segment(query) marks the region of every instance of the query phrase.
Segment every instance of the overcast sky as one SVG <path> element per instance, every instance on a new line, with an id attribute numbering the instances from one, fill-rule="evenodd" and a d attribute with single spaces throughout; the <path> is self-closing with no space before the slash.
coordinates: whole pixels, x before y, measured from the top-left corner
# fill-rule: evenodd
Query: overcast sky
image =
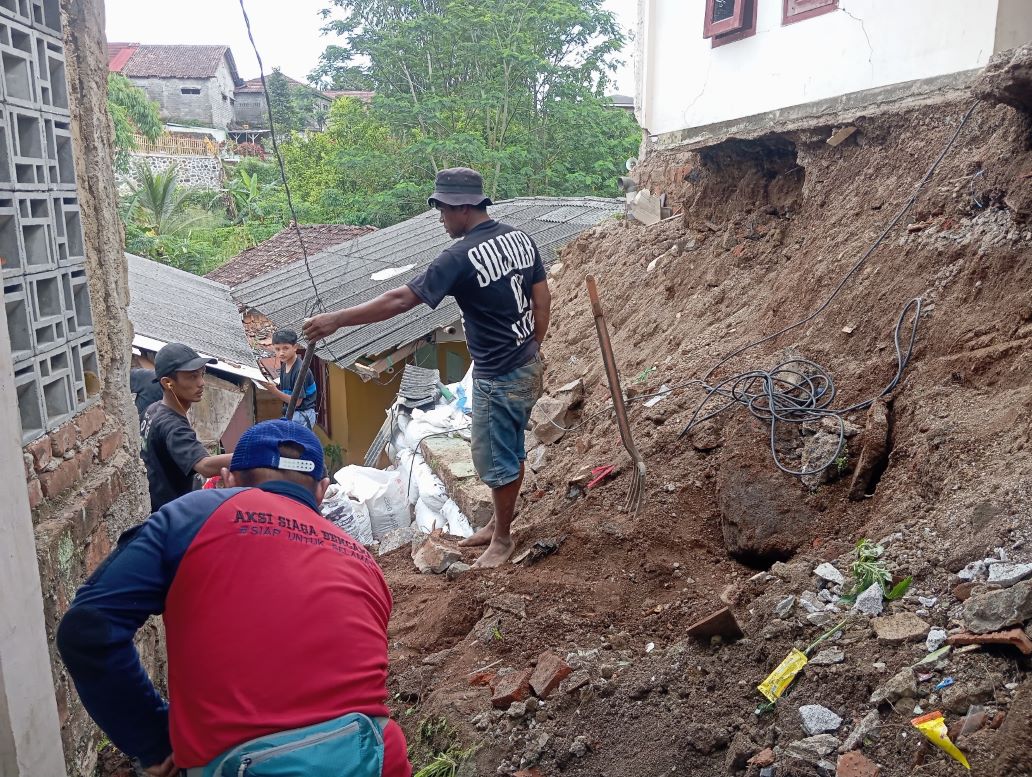
<path id="1" fill-rule="evenodd" d="M 238 0 L 181 0 L 159 3 L 142 0 L 106 0 L 108 41 L 160 44 L 229 44 L 243 79 L 257 76 L 258 68 L 245 31 Z M 303 81 L 316 64 L 319 54 L 333 40 L 320 34 L 321 20 L 317 12 L 330 4 L 325 0 L 245 0 L 257 43 L 267 70 L 277 66 L 290 76 Z M 620 23 L 629 34 L 635 28 L 636 0 L 605 0 L 604 6 L 615 13 Z M 624 55 L 625 65 L 617 75 L 617 92 L 633 94 L 633 71 L 629 49 Z"/>

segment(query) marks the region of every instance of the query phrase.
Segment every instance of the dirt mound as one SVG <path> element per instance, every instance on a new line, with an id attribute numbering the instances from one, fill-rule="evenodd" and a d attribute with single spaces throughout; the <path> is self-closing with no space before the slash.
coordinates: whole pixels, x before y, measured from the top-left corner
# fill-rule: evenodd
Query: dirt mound
<path id="1" fill-rule="evenodd" d="M 837 408 L 878 396 L 897 371 L 892 329 L 909 299 L 924 300 L 912 360 L 874 423 L 864 409 L 846 416 L 845 447 L 818 423 L 777 430 L 773 448 L 791 465 L 831 454 L 835 466 L 807 484 L 774 468 L 769 426 L 738 407 L 680 438 L 703 394 L 697 381 L 724 355 L 813 311 L 881 232 L 952 136 L 968 105 L 948 104 L 858 121 L 854 137 L 835 148 L 826 143 L 831 127 L 750 142 L 732 141 L 705 152 L 655 158 L 638 175 L 663 181 L 682 215 L 649 228 L 618 221 L 589 230 L 566 249 L 553 289 L 553 324 L 545 349 L 550 389 L 581 377 L 586 387 L 582 425 L 545 450 L 547 464 L 527 479 L 516 527 L 520 548 L 540 538 L 566 536 L 558 552 L 534 565 L 447 580 L 417 574 L 404 550 L 383 560 L 396 600 L 391 634 L 392 685 L 417 758 L 433 747 L 418 722 L 447 719 L 454 741 L 479 748 L 466 774 L 538 769 L 544 775 L 760 774 L 747 760 L 770 746 L 780 775 L 833 773 L 837 755 L 804 738 L 799 706 L 821 704 L 842 717 L 841 744 L 866 720 L 858 746 L 889 775 L 961 772 L 908 726 L 916 710 L 944 709 L 951 723 L 976 703 L 1000 722 L 1030 661 L 1010 648 L 979 649 L 914 671 L 914 691 L 879 709 L 870 694 L 927 654 L 924 643 L 885 643 L 861 617 L 833 643 L 845 656 L 840 662 L 810 667 L 773 711 L 758 715 L 757 683 L 794 647 L 806 647 L 849 609 L 811 571 L 818 562 L 832 559 L 849 580 L 849 553 L 859 538 L 883 539 L 888 572 L 914 578 L 910 593 L 885 611 L 916 613 L 930 628 L 955 629 L 960 619 L 956 572 L 988 556 L 1032 560 L 1032 487 L 1028 449 L 1032 436 L 1032 228 L 1028 223 L 1032 168 L 1027 119 L 1007 107 L 979 106 L 912 209 L 825 312 L 805 326 L 730 361 L 710 381 L 801 357 L 822 364 L 835 379 Z M 648 461 L 648 501 L 638 517 L 620 511 L 630 479 L 609 404 L 584 283 L 587 273 L 596 275 L 632 411 L 633 436 Z M 490 688 L 470 684 L 470 675 L 524 670 L 547 649 L 587 676 L 586 684 L 525 708 L 492 710 Z M 729 604 L 747 635 L 732 643 L 690 640 L 687 625 Z M 988 726 L 961 741 L 971 749 L 974 773 L 987 774 L 1008 743 Z M 620 474 L 589 492 L 569 484 L 579 469 L 613 463 Z M 640 400 L 665 385 L 675 390 L 650 409 Z"/>

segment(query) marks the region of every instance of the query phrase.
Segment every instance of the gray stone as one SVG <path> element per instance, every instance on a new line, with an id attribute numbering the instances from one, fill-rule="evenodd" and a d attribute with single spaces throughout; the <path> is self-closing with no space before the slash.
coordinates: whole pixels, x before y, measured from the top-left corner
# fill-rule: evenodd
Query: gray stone
<path id="1" fill-rule="evenodd" d="M 530 414 L 534 435 L 538 441 L 546 445 L 558 442 L 565 434 L 567 429 L 573 426 L 576 420 L 575 408 L 582 402 L 584 395 L 584 384 L 579 379 L 558 389 L 555 397 L 545 396 L 540 398 Z"/>
<path id="2" fill-rule="evenodd" d="M 926 640 L 926 650 L 930 653 L 935 651 L 945 643 L 948 635 L 946 631 L 940 628 L 932 628 L 928 633 Z"/>
<path id="3" fill-rule="evenodd" d="M 460 561 L 456 561 L 449 566 L 447 570 L 446 575 L 449 580 L 455 580 L 462 575 L 472 571 L 472 566 Z"/>
<path id="4" fill-rule="evenodd" d="M 383 556 L 401 548 L 411 543 L 415 536 L 416 530 L 414 526 L 407 526 L 398 528 L 390 531 L 381 538 L 379 546 L 378 555 Z"/>
<path id="5" fill-rule="evenodd" d="M 917 693 L 917 683 L 913 671 L 909 668 L 905 668 L 893 677 L 884 685 L 875 690 L 870 699 L 870 703 L 877 704 L 887 703 L 892 704 L 906 697 L 915 697 Z"/>
<path id="6" fill-rule="evenodd" d="M 524 702 L 516 701 L 511 704 L 507 710 L 507 714 L 510 718 L 517 719 L 524 717 L 527 713 L 527 707 Z"/>
<path id="7" fill-rule="evenodd" d="M 820 590 L 818 594 L 819 600 L 827 604 L 833 603 L 836 598 L 832 591 L 826 588 Z"/>
<path id="8" fill-rule="evenodd" d="M 880 615 L 884 607 L 883 591 L 879 583 L 874 583 L 858 595 L 854 604 L 854 609 L 864 614 L 871 616 L 875 616 Z"/>
<path id="9" fill-rule="evenodd" d="M 966 713 L 970 706 L 983 704 L 993 699 L 994 695 L 994 687 L 992 682 L 987 676 L 970 681 L 958 682 L 942 691 L 942 704 L 948 711 L 960 714 Z"/>
<path id="10" fill-rule="evenodd" d="M 436 536 L 429 536 L 412 555 L 413 562 L 422 574 L 442 574 L 453 564 L 462 558 L 462 554 L 457 550 L 448 546 Z"/>
<path id="11" fill-rule="evenodd" d="M 912 613 L 904 612 L 897 614 L 872 618 L 871 623 L 879 640 L 890 643 L 916 642 L 926 637 L 929 627 L 927 623 Z"/>
<path id="12" fill-rule="evenodd" d="M 806 591 L 798 599 L 799 606 L 808 613 L 816 613 L 823 612 L 825 608 L 823 604 L 814 592 Z"/>
<path id="13" fill-rule="evenodd" d="M 587 737 L 583 736 L 578 736 L 570 746 L 569 753 L 576 758 L 584 758 L 590 750 Z"/>
<path id="14" fill-rule="evenodd" d="M 981 634 L 1000 630 L 1010 626 L 1021 625 L 1032 619 L 1032 581 L 1023 581 L 1008 588 L 970 597 L 965 603 L 961 620 L 967 629 L 977 634 Z"/>
<path id="15" fill-rule="evenodd" d="M 1028 578 L 1032 577 L 1032 563 L 998 563 L 990 566 L 989 571 L 988 582 L 992 584 L 996 584 L 1002 587 L 1010 587 Z"/>
<path id="16" fill-rule="evenodd" d="M 818 734 L 792 743 L 785 748 L 786 755 L 804 761 L 815 764 L 837 750 L 841 743 L 839 739 L 830 734 Z"/>
<path id="17" fill-rule="evenodd" d="M 774 610 L 775 614 L 780 618 L 784 619 L 790 614 L 796 600 L 795 595 L 790 595 L 778 602 Z"/>
<path id="18" fill-rule="evenodd" d="M 803 730 L 810 736 L 836 731 L 842 725 L 842 718 L 826 707 L 816 704 L 801 706 L 799 710 Z"/>
<path id="19" fill-rule="evenodd" d="M 843 662 L 845 657 L 843 650 L 837 647 L 830 647 L 819 652 L 811 659 L 808 664 L 817 666 L 838 664 Z"/>
<path id="20" fill-rule="evenodd" d="M 835 618 L 834 614 L 826 611 L 819 612 L 808 614 L 806 618 L 808 622 L 816 626 L 821 627 L 829 626 L 834 622 Z"/>
<path id="21" fill-rule="evenodd" d="M 881 723 L 880 715 L 877 709 L 873 709 L 858 723 L 850 733 L 843 745 L 838 749 L 841 754 L 858 748 L 862 746 L 865 739 L 874 735 Z"/>
<path id="22" fill-rule="evenodd" d="M 822 579 L 835 584 L 842 585 L 845 583 L 845 577 L 831 564 L 826 562 L 817 566 L 814 571 L 815 575 Z"/>
<path id="23" fill-rule="evenodd" d="M 965 582 L 975 580 L 983 576 L 986 570 L 986 564 L 984 560 L 978 560 L 968 564 L 957 573 L 958 578 Z"/>

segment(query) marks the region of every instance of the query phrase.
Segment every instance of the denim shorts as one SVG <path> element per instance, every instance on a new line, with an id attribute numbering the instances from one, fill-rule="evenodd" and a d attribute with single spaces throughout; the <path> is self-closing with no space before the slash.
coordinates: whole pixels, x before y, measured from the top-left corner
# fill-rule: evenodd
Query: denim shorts
<path id="1" fill-rule="evenodd" d="M 531 361 L 513 371 L 494 378 L 473 380 L 472 455 L 474 466 L 481 480 L 493 490 L 518 480 L 521 464 L 526 458 L 524 436 L 531 412 L 543 391 L 543 363 L 537 354 Z"/>

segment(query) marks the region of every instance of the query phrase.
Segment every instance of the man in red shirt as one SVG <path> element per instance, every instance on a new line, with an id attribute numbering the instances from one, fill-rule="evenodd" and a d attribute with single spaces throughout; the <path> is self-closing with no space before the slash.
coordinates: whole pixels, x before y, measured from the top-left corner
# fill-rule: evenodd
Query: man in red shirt
<path id="1" fill-rule="evenodd" d="M 349 749 L 360 770 L 323 769 L 330 756 L 313 747 L 301 774 L 411 776 L 404 736 L 386 708 L 387 628 L 393 600 L 378 565 L 360 544 L 323 518 L 317 509 L 327 486 L 321 443 L 309 429 L 282 419 L 260 423 L 243 434 L 222 479 L 231 487 L 193 492 L 169 503 L 120 538 L 118 547 L 79 590 L 57 633 L 58 648 L 87 710 L 113 743 L 154 776 L 169 777 L 181 768 L 189 775 L 211 775 L 221 763 L 223 773 L 247 774 L 258 739 L 262 748 L 281 735 L 298 739 L 311 727 L 337 745 Z M 169 704 L 160 697 L 140 663 L 132 638 L 149 615 L 163 615 L 167 635 Z M 290 758 L 308 757 L 306 749 L 292 747 Z M 321 734 L 310 741 L 327 741 Z"/>

